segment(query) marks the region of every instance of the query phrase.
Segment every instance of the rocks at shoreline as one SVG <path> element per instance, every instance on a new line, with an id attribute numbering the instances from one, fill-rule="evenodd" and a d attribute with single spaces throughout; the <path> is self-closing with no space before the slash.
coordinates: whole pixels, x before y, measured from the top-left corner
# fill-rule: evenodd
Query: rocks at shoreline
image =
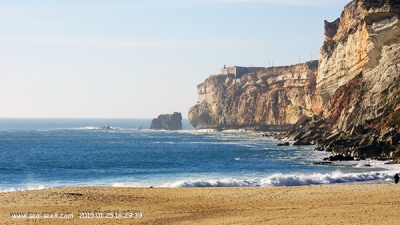
<path id="1" fill-rule="evenodd" d="M 289 146 L 290 145 L 289 142 L 286 142 L 282 143 L 278 143 L 277 146 Z"/>
<path id="2" fill-rule="evenodd" d="M 353 161 L 355 158 L 351 156 L 335 155 L 336 156 L 331 156 L 328 158 L 326 159 L 329 161 Z"/>
<path id="3" fill-rule="evenodd" d="M 295 125 L 280 134 L 264 133 L 263 137 L 273 137 L 279 140 L 284 138 L 294 141 L 293 145 L 317 145 L 316 150 L 331 152 L 333 157 L 328 160 L 353 160 L 353 158 L 392 159 L 394 163 L 400 163 L 400 55 L 400 31 L 399 26 L 400 10 L 400 1 L 371 1 L 361 0 L 348 2 L 338 19 L 332 22 L 325 21 L 325 39 L 320 51 L 319 60 L 297 65 L 281 67 L 271 67 L 245 74 L 228 73 L 228 70 L 221 70 L 221 74 L 211 76 L 197 86 L 198 94 L 198 103 L 189 109 L 188 115 L 191 123 L 196 129 L 209 128 L 235 128 L 243 126 L 262 127 Z M 271 129 L 253 129 L 260 131 L 278 131 Z M 279 146 L 287 146 L 282 142 Z"/>
<path id="4" fill-rule="evenodd" d="M 336 129 L 330 130 L 328 119 L 315 117 L 303 118 L 289 130 L 280 134 L 279 137 L 287 139 L 296 142 L 292 145 L 316 145 L 316 150 L 331 152 L 333 156 L 328 161 L 333 161 L 354 160 L 354 158 L 388 159 L 393 159 L 396 163 L 400 162 L 400 148 L 399 144 L 400 136 L 400 129 L 394 128 L 389 128 L 384 131 L 380 132 L 365 125 L 356 125 L 349 131 L 344 131 Z"/>
<path id="5" fill-rule="evenodd" d="M 174 114 L 162 114 L 157 117 L 159 118 L 154 118 L 152 121 L 150 128 L 151 129 L 155 129 L 174 130 L 181 130 L 182 128 L 182 117 L 181 113 L 177 112 L 172 113 Z"/>

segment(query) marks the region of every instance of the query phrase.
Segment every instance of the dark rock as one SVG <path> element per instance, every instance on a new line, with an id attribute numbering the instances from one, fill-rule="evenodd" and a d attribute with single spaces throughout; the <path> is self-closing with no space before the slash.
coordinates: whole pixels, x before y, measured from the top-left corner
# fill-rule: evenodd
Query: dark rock
<path id="1" fill-rule="evenodd" d="M 363 125 L 359 124 L 361 125 L 357 125 L 354 129 L 355 134 L 358 135 L 362 135 L 364 133 L 364 129 L 365 129 Z"/>
<path id="2" fill-rule="evenodd" d="M 356 152 L 359 158 L 360 157 L 371 158 L 375 158 L 382 153 L 382 149 L 371 145 L 367 146 L 365 146 L 357 147 Z"/>
<path id="3" fill-rule="evenodd" d="M 332 162 L 314 162 L 314 164 L 320 165 L 327 164 L 332 164 Z"/>
<path id="4" fill-rule="evenodd" d="M 354 159 L 354 157 L 350 156 L 336 155 L 335 156 L 331 156 L 329 157 L 329 161 L 353 161 Z"/>
<path id="5" fill-rule="evenodd" d="M 100 129 L 107 130 L 111 129 L 111 127 L 109 126 L 102 126 L 98 128 Z"/>
<path id="6" fill-rule="evenodd" d="M 273 137 L 274 135 L 275 134 L 267 133 L 263 133 L 263 135 L 261 136 L 266 137 Z"/>
<path id="7" fill-rule="evenodd" d="M 156 129 L 175 130 L 181 130 L 182 128 L 182 118 L 181 113 L 175 112 L 172 114 L 163 114 L 158 116 L 158 118 L 153 119 L 151 124 L 150 129 Z"/>
<path id="8" fill-rule="evenodd" d="M 289 146 L 289 142 L 283 142 L 285 143 L 280 143 L 276 145 L 278 146 Z"/>
<path id="9" fill-rule="evenodd" d="M 293 146 L 309 145 L 312 145 L 310 141 L 304 140 L 300 140 L 296 141 L 294 144 L 293 142 Z"/>
<path id="10" fill-rule="evenodd" d="M 330 142 L 334 140 L 335 139 L 336 139 L 340 136 L 341 132 L 337 131 L 336 132 L 325 138 L 326 143 L 327 142 Z"/>

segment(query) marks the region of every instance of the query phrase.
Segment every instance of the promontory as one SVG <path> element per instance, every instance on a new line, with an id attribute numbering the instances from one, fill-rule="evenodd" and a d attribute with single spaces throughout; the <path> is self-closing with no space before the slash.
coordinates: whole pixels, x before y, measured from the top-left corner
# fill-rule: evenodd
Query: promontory
<path id="1" fill-rule="evenodd" d="M 256 67 L 224 67 L 220 74 L 212 75 L 197 86 L 198 96 L 198 103 L 189 109 L 188 115 L 191 123 L 196 129 L 209 128 L 217 129 L 234 128 L 242 128 L 258 130 L 283 130 L 297 123 L 303 127 L 308 124 L 308 129 L 291 138 L 297 139 L 305 135 L 314 144 L 318 144 L 318 138 L 324 143 L 329 140 L 331 144 L 339 140 L 343 147 L 342 153 L 360 155 L 356 152 L 366 145 L 377 156 L 400 155 L 400 150 L 397 146 L 400 136 L 400 1 L 390 0 L 354 0 L 347 4 L 339 18 L 333 22 L 321 21 L 325 29 L 325 39 L 320 49 L 319 60 L 290 66 L 262 68 Z M 357 141 L 350 141 L 355 135 L 359 135 Z M 297 132 L 292 129 L 289 136 Z"/>

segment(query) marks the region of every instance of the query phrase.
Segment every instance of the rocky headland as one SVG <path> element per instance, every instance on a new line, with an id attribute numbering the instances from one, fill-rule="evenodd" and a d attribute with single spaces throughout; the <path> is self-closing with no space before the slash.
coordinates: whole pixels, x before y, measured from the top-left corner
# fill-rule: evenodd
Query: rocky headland
<path id="1" fill-rule="evenodd" d="M 241 76 L 236 76 L 236 74 L 224 74 L 212 75 L 203 82 L 197 86 L 199 100 L 197 104 L 189 109 L 189 118 L 192 125 L 197 129 L 204 129 L 208 128 L 217 129 L 245 128 L 257 130 L 283 130 L 288 128 L 295 123 L 303 115 L 313 116 L 313 96 L 316 89 L 317 61 L 313 61 L 307 63 L 290 66 L 265 68 L 257 72 L 246 73 Z"/>
<path id="2" fill-rule="evenodd" d="M 317 150 L 328 151 L 335 155 L 347 157 L 383 159 L 392 159 L 396 162 L 400 163 L 400 132 L 399 128 L 400 122 L 400 90 L 399 86 L 400 78 L 400 20 L 400 1 L 353 1 L 346 5 L 340 18 L 331 23 L 325 21 L 325 40 L 320 52 L 316 91 L 316 105 L 313 117 L 305 118 L 280 136 L 296 141 L 294 145 L 317 144 Z"/>
<path id="3" fill-rule="evenodd" d="M 238 77 L 227 74 L 211 76 L 198 86 L 199 102 L 189 110 L 189 118 L 194 128 L 251 127 L 295 125 L 279 135 L 295 141 L 296 145 L 312 144 L 317 145 L 318 150 L 330 151 L 334 154 L 352 157 L 385 158 L 397 159 L 400 155 L 399 141 L 400 137 L 400 12 L 400 2 L 392 0 L 354 0 L 345 6 L 340 18 L 332 22 L 325 21 L 325 39 L 320 51 L 319 61 L 284 67 L 272 67 Z"/>
<path id="4" fill-rule="evenodd" d="M 152 121 L 150 128 L 151 129 L 155 129 L 174 130 L 181 130 L 182 128 L 182 117 L 181 113 L 177 112 L 172 113 L 174 114 L 162 114 L 157 117 L 159 118 L 154 118 Z"/>

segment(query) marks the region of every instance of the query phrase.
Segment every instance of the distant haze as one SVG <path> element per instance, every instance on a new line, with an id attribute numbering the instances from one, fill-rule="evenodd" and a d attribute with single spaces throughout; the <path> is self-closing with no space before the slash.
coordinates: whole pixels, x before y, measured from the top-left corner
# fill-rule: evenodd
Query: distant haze
<path id="1" fill-rule="evenodd" d="M 288 65 L 317 59 L 324 37 L 323 20 L 333 21 L 338 17 L 348 1 L 337 0 L 328 1 L 300 0 L 296 1 L 254 0 L 214 0 L 126 1 L 93 1 L 42 1 L 0 1 L 0 117 L 61 118 L 152 118 L 165 113 L 181 112 L 186 119 L 188 108 L 197 103 L 197 91 L 196 86 L 210 75 L 218 73 L 225 63 L 228 66 L 275 66 Z"/>

